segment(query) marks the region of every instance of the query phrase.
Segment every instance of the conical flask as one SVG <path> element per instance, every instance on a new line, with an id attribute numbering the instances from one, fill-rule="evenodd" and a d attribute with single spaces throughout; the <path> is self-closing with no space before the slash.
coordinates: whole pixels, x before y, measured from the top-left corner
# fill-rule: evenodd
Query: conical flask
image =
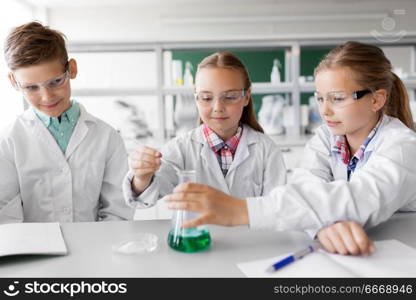
<path id="1" fill-rule="evenodd" d="M 175 210 L 173 214 L 170 231 L 168 237 L 168 243 L 171 248 L 178 251 L 191 253 L 208 249 L 211 244 L 211 237 L 208 229 L 206 225 L 189 228 L 182 228 L 182 224 L 189 220 L 196 218 L 199 214 L 184 210 Z M 179 184 L 187 182 L 195 182 L 195 170 L 182 170 L 178 172 L 179 180 Z"/>

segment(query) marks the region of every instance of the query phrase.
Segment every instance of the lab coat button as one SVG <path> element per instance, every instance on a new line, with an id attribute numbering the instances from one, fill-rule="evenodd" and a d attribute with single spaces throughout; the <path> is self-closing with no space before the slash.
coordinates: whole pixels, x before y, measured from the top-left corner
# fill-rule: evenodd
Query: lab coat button
<path id="1" fill-rule="evenodd" d="M 63 211 L 65 214 L 69 214 L 70 213 L 70 209 L 67 207 L 66 206 L 63 210 Z"/>

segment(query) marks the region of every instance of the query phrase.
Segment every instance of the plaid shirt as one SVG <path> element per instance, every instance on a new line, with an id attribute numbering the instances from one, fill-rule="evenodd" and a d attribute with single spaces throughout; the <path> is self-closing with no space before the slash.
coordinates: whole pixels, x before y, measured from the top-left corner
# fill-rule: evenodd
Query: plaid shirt
<path id="1" fill-rule="evenodd" d="M 202 129 L 207 142 L 216 155 L 222 171 L 224 176 L 225 177 L 230 167 L 232 162 L 238 145 L 242 134 L 242 126 L 238 127 L 236 134 L 226 141 L 225 142 L 211 129 L 207 125 L 203 124 Z"/>
<path id="2" fill-rule="evenodd" d="M 347 178 L 349 182 L 351 173 L 355 171 L 358 161 L 362 159 L 364 155 L 364 152 L 366 148 L 375 135 L 381 123 L 382 117 L 372 130 L 364 142 L 356 152 L 352 158 L 349 148 L 349 145 L 345 135 L 341 136 L 337 136 L 334 144 L 332 148 L 332 152 L 339 154 L 342 161 L 347 167 Z"/>

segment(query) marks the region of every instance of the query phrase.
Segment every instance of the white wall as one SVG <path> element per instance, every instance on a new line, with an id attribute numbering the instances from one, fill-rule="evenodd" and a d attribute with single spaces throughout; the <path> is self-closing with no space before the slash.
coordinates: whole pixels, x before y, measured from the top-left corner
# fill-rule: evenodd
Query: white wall
<path id="1" fill-rule="evenodd" d="M 31 10 L 19 3 L 9 0 L 2 0 L 0 3 L 0 51 L 1 55 L 0 62 L 0 99 L 1 103 L 0 116 L 0 130 L 2 128 L 14 120 L 16 116 L 22 112 L 24 108 L 23 103 L 23 99 L 20 93 L 15 90 L 11 85 L 8 79 L 8 74 L 9 70 L 3 57 L 3 44 L 6 37 L 12 28 L 26 22 L 30 21 L 32 18 Z"/>
<path id="2" fill-rule="evenodd" d="M 169 1 L 155 0 L 153 6 L 151 1 L 104 1 L 104 5 L 96 6 L 94 1 L 83 1 L 84 7 L 80 7 L 55 0 L 46 3 L 60 2 L 58 6 L 49 6 L 47 17 L 50 25 L 63 31 L 71 41 L 131 41 L 186 40 L 208 40 L 260 38 L 280 38 L 336 36 L 371 36 L 372 30 L 384 31 L 382 23 L 384 18 L 389 15 L 394 18 L 395 26 L 391 31 L 404 30 L 409 34 L 416 34 L 416 0 L 398 0 L 394 1 L 378 0 L 355 1 L 325 0 L 306 1 L 308 0 L 279 1 L 265 0 L 222 1 L 218 0 L 205 1 L 199 0 L 195 1 L 183 0 Z M 399 10 L 405 15 L 394 15 L 395 10 Z"/>

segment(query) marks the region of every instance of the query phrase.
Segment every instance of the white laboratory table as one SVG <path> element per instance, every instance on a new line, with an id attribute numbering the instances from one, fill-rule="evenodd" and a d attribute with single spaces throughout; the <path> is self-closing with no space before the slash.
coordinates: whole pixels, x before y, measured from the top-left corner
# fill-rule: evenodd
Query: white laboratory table
<path id="1" fill-rule="evenodd" d="M 171 222 L 164 220 L 146 221 L 79 223 L 70 223 L 60 224 L 69 252 L 67 256 L 14 256 L 0 258 L 0 277 L 7 277 L 244 277 L 243 273 L 237 267 L 235 263 L 265 258 L 296 250 L 301 248 L 308 244 L 309 240 L 308 235 L 298 232 L 251 231 L 244 227 L 237 227 L 231 228 L 216 226 L 209 226 L 213 243 L 212 248 L 208 251 L 196 253 L 182 253 L 169 249 L 166 240 Z M 388 221 L 368 231 L 373 240 L 396 239 L 416 248 L 416 213 L 401 213 L 395 215 Z M 159 248 L 154 252 L 143 254 L 125 255 L 112 252 L 112 246 L 120 241 L 133 239 L 137 233 L 153 233 L 159 237 Z"/>

